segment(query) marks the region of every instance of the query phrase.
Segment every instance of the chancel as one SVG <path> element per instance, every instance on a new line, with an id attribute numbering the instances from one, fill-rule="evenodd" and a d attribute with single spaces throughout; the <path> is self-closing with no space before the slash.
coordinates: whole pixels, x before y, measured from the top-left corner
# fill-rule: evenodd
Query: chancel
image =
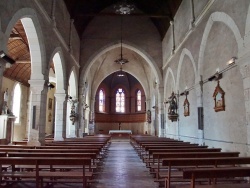
<path id="1" fill-rule="evenodd" d="M 53 187 L 92 188 L 133 187 L 154 188 L 159 187 L 174 188 L 236 188 L 249 187 L 250 141 L 250 0 L 99 0 L 24 0 L 1 0 L 0 5 L 0 143 L 0 187 Z"/>

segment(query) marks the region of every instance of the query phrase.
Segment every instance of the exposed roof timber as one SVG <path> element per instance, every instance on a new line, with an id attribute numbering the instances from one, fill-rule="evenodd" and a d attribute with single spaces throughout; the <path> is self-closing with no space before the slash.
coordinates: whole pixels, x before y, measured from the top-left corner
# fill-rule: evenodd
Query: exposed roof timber
<path id="1" fill-rule="evenodd" d="M 173 19 L 169 13 L 169 15 L 165 15 L 149 14 L 145 14 L 133 13 L 135 14 L 123 15 L 124 16 L 134 16 L 143 17 L 158 18 L 169 18 L 167 19 L 171 20 Z M 83 14 L 79 14 L 78 17 L 88 17 L 103 16 L 101 17 L 106 16 L 120 16 L 120 14 L 110 13 L 87 13 Z"/>

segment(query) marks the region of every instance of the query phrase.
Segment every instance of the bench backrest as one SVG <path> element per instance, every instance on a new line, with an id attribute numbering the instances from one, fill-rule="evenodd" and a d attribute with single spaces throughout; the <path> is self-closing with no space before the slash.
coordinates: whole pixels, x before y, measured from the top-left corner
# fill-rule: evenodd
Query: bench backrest
<path id="1" fill-rule="evenodd" d="M 238 157 L 240 153 L 241 152 L 181 152 L 171 153 L 173 152 L 165 153 L 161 153 L 155 152 L 157 153 L 153 153 L 153 158 L 157 159 L 168 158 L 201 158 L 218 157 Z"/>
<path id="2" fill-rule="evenodd" d="M 34 153 L 28 152 L 30 153 L 14 152 L 10 152 L 9 154 L 8 152 L 8 157 L 58 157 L 73 158 L 71 157 L 77 158 L 81 157 L 82 158 L 87 157 L 93 159 L 95 159 L 97 155 L 96 153 Z"/>
<path id="3" fill-rule="evenodd" d="M 179 149 L 149 149 L 148 151 L 150 155 L 151 155 L 156 152 L 220 152 L 221 150 L 221 148 L 181 148 Z"/>
<path id="4" fill-rule="evenodd" d="M 186 179 L 191 179 L 192 177 L 197 178 L 214 178 L 233 177 L 245 177 L 250 176 L 250 167 L 232 167 L 230 168 L 204 168 L 188 169 L 184 169 L 183 172 L 183 178 Z"/>
<path id="5" fill-rule="evenodd" d="M 69 158 L 65 158 L 61 157 L 59 158 L 57 157 L 53 158 L 47 157 L 49 158 L 43 157 L 0 157 L 0 165 L 40 165 L 91 165 L 91 158 L 84 157 L 80 158 L 73 158 L 75 157 Z"/>
<path id="6" fill-rule="evenodd" d="M 219 157 L 214 158 L 210 157 L 212 158 L 163 158 L 162 161 L 162 165 L 165 166 L 192 166 L 211 165 L 216 166 L 221 165 L 235 165 L 250 164 L 250 157 L 225 157 L 217 158 Z"/>

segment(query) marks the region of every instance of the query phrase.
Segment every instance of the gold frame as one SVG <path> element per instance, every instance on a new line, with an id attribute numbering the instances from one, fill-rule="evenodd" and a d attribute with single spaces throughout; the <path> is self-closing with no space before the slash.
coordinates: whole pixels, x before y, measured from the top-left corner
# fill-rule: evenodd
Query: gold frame
<path id="1" fill-rule="evenodd" d="M 183 106 L 184 108 L 184 115 L 185 117 L 190 115 L 190 104 L 187 98 L 187 94 L 186 96 L 186 100 L 185 98 Z"/>
<path id="2" fill-rule="evenodd" d="M 220 83 L 218 80 L 217 85 L 213 94 L 214 102 L 215 103 L 214 108 L 215 112 L 224 111 L 225 111 L 225 94 L 224 90 L 220 87 Z"/>

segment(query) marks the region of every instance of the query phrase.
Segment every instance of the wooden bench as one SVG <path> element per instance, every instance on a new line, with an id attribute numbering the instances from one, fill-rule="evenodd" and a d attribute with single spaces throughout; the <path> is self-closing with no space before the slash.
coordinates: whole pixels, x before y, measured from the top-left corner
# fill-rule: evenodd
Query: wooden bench
<path id="1" fill-rule="evenodd" d="M 173 178 L 177 178 L 177 182 L 178 181 L 184 177 L 179 172 L 177 176 L 173 176 L 171 175 L 171 171 L 173 167 L 179 167 L 181 166 L 184 170 L 184 167 L 188 168 L 192 167 L 207 166 L 211 166 L 211 168 L 216 168 L 222 166 L 224 167 L 228 165 L 230 167 L 238 165 L 246 164 L 250 164 L 250 157 L 223 157 L 219 158 L 166 158 L 162 159 L 162 165 L 168 167 L 167 175 L 165 178 L 165 187 L 170 188 L 170 185 Z"/>
<path id="2" fill-rule="evenodd" d="M 43 157 L 45 158 L 37 157 L 0 157 L 0 181 L 3 182 L 6 180 L 1 178 L 14 178 L 16 182 L 17 181 L 21 181 L 23 177 L 24 178 L 30 178 L 34 180 L 36 184 L 36 188 L 43 187 L 43 182 L 46 178 L 46 180 L 56 182 L 57 177 L 58 178 L 69 179 L 67 178 L 74 179 L 81 179 L 82 181 L 83 188 L 85 188 L 87 180 L 86 179 L 85 165 L 91 165 L 91 158 L 49 158 Z M 66 165 L 81 165 L 83 170 L 79 171 L 73 171 L 75 172 L 69 171 L 64 171 L 62 172 L 54 171 L 53 168 L 54 165 L 58 165 L 62 166 Z M 15 170 L 15 165 L 35 165 L 36 167 L 34 172 L 21 171 L 17 172 Z M 14 168 L 13 169 L 12 171 L 2 171 L 2 166 L 4 165 L 10 165 Z M 40 167 L 42 165 L 47 165 L 51 166 L 50 171 L 42 171 Z M 53 180 L 50 179 L 53 178 Z"/>
<path id="3" fill-rule="evenodd" d="M 161 175 L 160 177 L 160 168 L 162 167 L 161 164 L 161 159 L 174 158 L 207 158 L 214 157 L 212 158 L 223 157 L 238 157 L 240 153 L 238 152 L 181 152 L 175 153 L 171 152 L 167 153 L 161 153 L 155 152 L 157 153 L 153 153 L 153 159 L 152 164 L 154 164 L 156 161 L 156 165 L 153 165 L 148 164 L 147 166 L 152 169 L 151 170 L 151 171 L 156 173 L 156 177 L 158 180 L 162 176 L 164 177 L 164 175 Z"/>
<path id="4" fill-rule="evenodd" d="M 177 149 L 181 150 L 182 149 L 190 149 L 203 148 L 207 149 L 207 146 L 203 146 L 189 145 L 179 145 L 171 146 L 173 145 L 168 146 L 162 145 L 164 146 L 145 146 L 144 148 L 144 152 L 142 151 L 139 155 L 142 159 L 144 156 L 148 156 L 150 152 L 149 151 L 149 150 L 153 151 L 151 150 L 164 150 Z"/>
<path id="5" fill-rule="evenodd" d="M 195 182 L 197 179 L 204 178 L 220 178 L 239 177 L 250 177 L 250 167 L 233 167 L 231 168 L 217 168 L 209 169 L 205 168 L 193 169 L 184 169 L 183 172 L 183 178 L 186 179 L 190 179 L 191 181 L 190 185 L 188 186 L 181 186 L 181 188 L 228 188 L 245 188 L 250 187 L 250 184 L 229 184 L 231 185 L 225 184 L 205 185 L 196 185 Z"/>

